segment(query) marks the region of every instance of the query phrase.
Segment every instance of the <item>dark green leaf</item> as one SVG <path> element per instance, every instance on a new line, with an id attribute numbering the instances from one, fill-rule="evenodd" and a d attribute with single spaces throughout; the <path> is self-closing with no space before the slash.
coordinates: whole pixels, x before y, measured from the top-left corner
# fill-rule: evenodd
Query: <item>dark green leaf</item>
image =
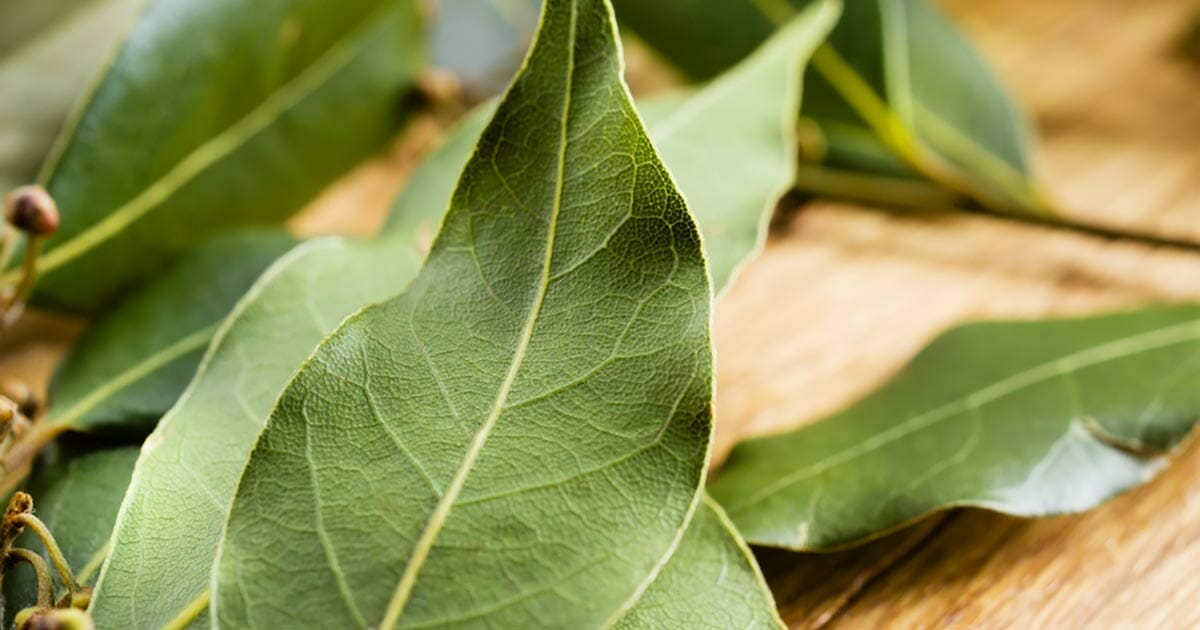
<path id="1" fill-rule="evenodd" d="M 47 524 L 77 578 L 83 585 L 91 582 L 104 557 L 114 520 L 138 455 L 137 446 L 108 447 L 89 451 L 78 446 L 56 446 L 50 449 L 33 470 L 26 489 L 34 498 L 35 514 Z M 4 627 L 11 627 L 12 616 L 23 608 L 36 603 L 37 585 L 33 572 L 27 565 L 21 564 L 4 575 Z M 32 532 L 26 531 L 15 544 L 35 551 L 43 556 L 51 567 L 43 545 Z"/>
<path id="2" fill-rule="evenodd" d="M 1200 406 L 1200 307 L 1163 307 L 1095 318 L 1013 323 L 977 323 L 953 329 L 934 341 L 888 384 L 852 407 L 820 422 L 785 434 L 738 444 L 710 490 L 751 543 L 801 549 L 820 549 L 852 544 L 902 526 L 933 511 L 956 506 L 976 506 L 1023 516 L 1037 516 L 1083 511 L 1152 477 L 1165 463 L 1165 453 L 1189 433 Z"/>
<path id="3" fill-rule="evenodd" d="M 347 627 L 471 623 L 506 626 L 590 627 L 625 616 L 669 560 L 697 503 L 710 439 L 711 359 L 709 316 L 711 293 L 697 229 L 643 130 L 620 76 L 620 58 L 609 8 L 602 0 L 548 0 L 534 48 L 467 166 L 428 260 L 406 294 L 358 313 L 321 345 L 282 394 L 240 480 L 217 565 L 212 600 L 221 626 L 258 628 L 304 619 L 316 625 Z"/>
<path id="4" fill-rule="evenodd" d="M 0 195 L 13 188 L 32 181 L 66 119 L 73 104 L 85 90 L 89 79 L 104 62 L 143 4 L 145 0 L 0 0 L 0 94 L 5 95 L 0 100 Z"/>
<path id="5" fill-rule="evenodd" d="M 1026 122 L 980 57 L 944 17 L 924 0 L 845 0 L 845 13 L 826 45 L 813 58 L 813 68 L 807 75 L 803 115 L 814 123 L 821 140 L 806 143 L 805 155 L 816 162 L 802 169 L 802 185 L 818 192 L 847 196 L 885 186 L 898 195 L 894 203 L 922 203 L 927 197 L 910 198 L 897 182 L 920 176 L 1003 212 L 1047 212 L 1049 203 L 1029 170 Z M 616 0 L 619 15 L 652 46 L 687 73 L 700 79 L 714 75 L 749 53 L 753 47 L 812 0 L 735 0 L 715 4 L 690 0 Z"/>
<path id="6" fill-rule="evenodd" d="M 218 325 L 265 268 L 296 243 L 294 239 L 280 232 L 251 232 L 221 236 L 197 249 L 165 274 L 104 315 L 78 341 L 59 368 L 50 386 L 51 409 L 46 421 L 65 430 L 130 432 L 143 435 L 149 432 L 185 389 Z"/>
<path id="7" fill-rule="evenodd" d="M 71 129 L 69 137 L 53 160 L 46 185 L 62 211 L 61 229 L 47 244 L 38 296 L 44 301 L 74 309 L 93 309 L 111 297 L 114 291 L 160 267 L 164 262 L 214 232 L 240 225 L 273 223 L 292 213 L 333 178 L 392 136 L 405 106 L 405 90 L 418 70 L 422 49 L 416 3 L 412 0 L 351 0 L 334 3 L 315 0 L 264 0 L 248 4 L 239 0 L 156 0 L 144 14 Z"/>

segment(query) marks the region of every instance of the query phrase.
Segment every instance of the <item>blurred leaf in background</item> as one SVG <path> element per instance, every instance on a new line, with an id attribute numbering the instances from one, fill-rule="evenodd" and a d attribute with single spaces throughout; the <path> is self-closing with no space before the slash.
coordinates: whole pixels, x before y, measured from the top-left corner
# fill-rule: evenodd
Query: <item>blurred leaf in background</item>
<path id="1" fill-rule="evenodd" d="M 111 51 L 147 0 L 0 0 L 0 184 L 0 195 L 11 189 L 34 180 L 39 168 L 64 124 L 73 105 L 86 89 L 92 76 L 111 55 Z"/>
<path id="2" fill-rule="evenodd" d="M 391 138 L 413 105 L 407 95 L 423 65 L 422 24 L 416 0 L 347 0 L 336 4 L 314 0 L 278 0 L 248 4 L 239 0 L 157 0 L 148 6 L 45 168 L 44 183 L 63 213 L 60 228 L 47 244 L 39 265 L 42 275 L 35 296 L 41 303 L 78 311 L 95 311 L 117 293 L 213 233 L 239 226 L 277 223 L 297 210 L 327 184 Z"/>
<path id="3" fill-rule="evenodd" d="M 802 116 L 812 123 L 801 137 L 807 165 L 797 174 L 802 188 L 829 195 L 856 197 L 858 192 L 917 178 L 924 178 L 996 211 L 1017 214 L 1046 212 L 1050 205 L 1033 176 L 1028 160 L 1028 123 L 974 49 L 936 9 L 924 0 L 894 1 L 846 0 L 843 17 L 826 44 L 817 51 L 807 75 Z M 807 0 L 733 0 L 717 3 L 694 0 L 615 0 L 619 18 L 670 63 L 695 80 L 709 78 L 748 54 L 755 46 L 811 2 Z M 929 195 L 903 195 L 891 201 L 900 205 L 925 202 Z M 891 190 L 907 191 L 913 187 L 891 186 Z"/>

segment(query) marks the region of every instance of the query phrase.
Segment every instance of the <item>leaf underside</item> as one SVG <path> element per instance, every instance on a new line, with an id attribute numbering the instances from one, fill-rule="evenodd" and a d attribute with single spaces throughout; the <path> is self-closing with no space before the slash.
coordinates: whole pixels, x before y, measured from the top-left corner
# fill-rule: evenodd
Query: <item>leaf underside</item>
<path id="1" fill-rule="evenodd" d="M 850 174 L 871 177 L 865 185 L 903 191 L 905 179 L 926 178 L 1001 212 L 1046 212 L 1048 204 L 1028 165 L 1028 123 L 984 62 L 953 25 L 924 0 L 844 0 L 845 13 L 805 77 L 804 117 L 815 124 L 821 138 L 805 142 L 805 156 L 816 163 L 806 167 L 803 183 L 820 192 L 857 197 L 859 186 L 837 185 Z M 695 0 L 616 0 L 620 18 L 669 61 L 694 78 L 710 78 L 741 59 L 813 0 L 736 0 L 717 4 Z M 913 203 L 903 193 L 892 203 Z"/>
<path id="2" fill-rule="evenodd" d="M 505 625 L 595 625 L 623 617 L 670 558 L 696 505 L 710 438 L 711 359 L 708 281 L 698 233 L 642 128 L 620 76 L 620 61 L 608 6 L 599 0 L 548 0 L 535 46 L 468 163 L 427 263 L 406 294 L 357 314 L 321 345 L 282 395 L 249 461 L 231 510 L 214 582 L 213 603 L 221 626 L 264 627 L 299 617 L 334 625 L 383 627 L 478 622 Z M 279 570 L 296 577 L 281 589 Z M 288 611 L 269 604 L 288 600 Z"/>
<path id="3" fill-rule="evenodd" d="M 238 226 L 274 224 L 294 212 L 327 183 L 391 137 L 408 106 L 404 98 L 421 61 L 420 21 L 414 0 L 350 0 L 333 4 L 314 0 L 272 0 L 255 3 L 252 11 L 241 0 L 157 0 L 149 5 L 49 161 L 44 182 L 62 212 L 62 223 L 39 262 L 42 275 L 35 297 L 48 305 L 89 312 L 107 303 L 118 290 L 151 273 L 188 248 L 220 230 Z"/>
<path id="4" fill-rule="evenodd" d="M 796 431 L 739 443 L 709 490 L 752 543 L 798 549 L 825 549 L 857 543 L 901 526 L 934 511 L 956 506 L 976 506 L 1022 516 L 1040 516 L 1083 511 L 1151 478 L 1165 463 L 1164 455 L 1192 429 L 1200 404 L 1200 307 L 1157 307 L 1115 315 L 1054 321 L 972 324 L 955 328 L 936 339 L 884 387 L 842 412 Z"/>

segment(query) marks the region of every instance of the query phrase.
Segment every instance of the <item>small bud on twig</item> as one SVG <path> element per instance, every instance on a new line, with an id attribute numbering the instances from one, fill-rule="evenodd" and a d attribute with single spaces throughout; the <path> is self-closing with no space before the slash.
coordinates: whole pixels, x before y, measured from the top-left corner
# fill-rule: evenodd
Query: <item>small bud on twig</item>
<path id="1" fill-rule="evenodd" d="M 32 236 L 38 237 L 51 235 L 57 230 L 59 223 L 59 214 L 55 202 L 41 186 L 23 186 L 11 192 L 5 199 L 4 214 L 6 221 L 18 229 Z"/>

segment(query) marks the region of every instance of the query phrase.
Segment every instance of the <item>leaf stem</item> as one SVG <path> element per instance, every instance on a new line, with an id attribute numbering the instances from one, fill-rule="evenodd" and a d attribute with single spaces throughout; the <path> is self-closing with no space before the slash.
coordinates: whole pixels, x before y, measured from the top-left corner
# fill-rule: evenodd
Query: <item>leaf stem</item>
<path id="1" fill-rule="evenodd" d="M 38 271 L 38 261 L 44 237 L 31 236 L 27 240 L 20 275 L 16 286 L 5 301 L 2 310 L 4 327 L 8 327 L 15 323 L 24 310 L 24 305 L 36 282 Z"/>
<path id="2" fill-rule="evenodd" d="M 18 515 L 14 518 L 14 522 L 25 526 L 32 530 L 41 540 L 47 551 L 69 595 L 73 597 L 76 593 L 80 592 L 81 588 L 69 566 L 56 541 L 44 522 L 31 513 L 26 512 Z"/>
<path id="3" fill-rule="evenodd" d="M 39 608 L 53 608 L 53 581 L 48 567 L 42 557 L 30 550 L 21 548 L 14 548 L 7 551 L 6 560 L 13 562 L 25 562 L 31 565 L 36 574 L 38 586 L 37 604 Z"/>

